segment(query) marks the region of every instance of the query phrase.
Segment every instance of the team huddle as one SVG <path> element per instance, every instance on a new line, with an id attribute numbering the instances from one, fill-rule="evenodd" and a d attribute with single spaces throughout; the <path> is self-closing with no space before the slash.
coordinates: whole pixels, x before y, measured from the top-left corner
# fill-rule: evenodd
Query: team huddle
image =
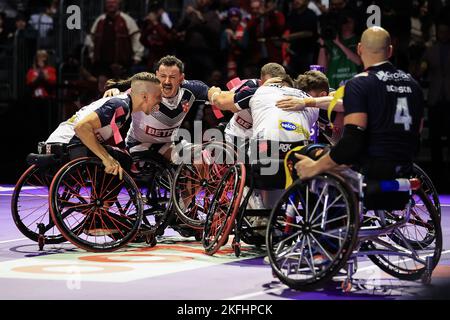
<path id="1" fill-rule="evenodd" d="M 201 81 L 184 79 L 184 63 L 174 56 L 165 56 L 157 63 L 155 73 L 140 72 L 125 80 L 108 81 L 104 97 L 84 107 L 57 128 L 41 146 L 40 154 L 30 154 L 27 160 L 30 165 L 16 185 L 13 197 L 12 213 L 17 226 L 28 238 L 38 241 L 41 251 L 45 241 L 59 243 L 67 240 L 85 250 L 97 252 L 115 251 L 133 241 L 155 246 L 169 226 L 183 237 L 193 237 L 202 244 L 206 254 L 213 255 L 230 242 L 236 256 L 240 255 L 240 242 L 257 246 L 264 245 L 274 275 L 291 288 L 304 290 L 319 287 L 347 266 L 347 278 L 341 287 L 348 292 L 357 256 L 365 255 L 385 272 L 401 279 L 431 281 L 431 273 L 439 260 L 442 244 L 439 198 L 431 180 L 413 161 L 418 149 L 423 122 L 423 94 L 417 82 L 408 74 L 395 68 L 389 61 L 392 54 L 390 35 L 381 27 L 370 27 L 363 33 L 357 50 L 365 69 L 340 88 L 331 89 L 324 73 L 312 70 L 293 78 L 278 63 L 268 63 L 261 67 L 259 79 L 233 79 L 227 85 L 227 90 L 208 86 Z M 204 132 L 190 122 L 191 114 L 205 109 L 208 105 L 219 120 L 227 112 L 231 120 Z M 319 120 L 325 117 L 340 131 L 327 141 L 315 142 Z M 218 162 L 216 150 L 233 156 L 232 162 Z M 179 155 L 180 151 L 199 155 L 200 163 Z M 32 194 L 20 195 L 30 189 L 40 191 L 31 202 Z M 194 140 L 183 128 L 187 124 L 194 130 Z"/>

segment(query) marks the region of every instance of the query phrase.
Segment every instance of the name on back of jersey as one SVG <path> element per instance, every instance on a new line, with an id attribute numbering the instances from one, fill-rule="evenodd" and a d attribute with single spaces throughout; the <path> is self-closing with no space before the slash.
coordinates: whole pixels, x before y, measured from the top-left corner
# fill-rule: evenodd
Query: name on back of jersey
<path id="1" fill-rule="evenodd" d="M 387 92 L 400 93 L 412 93 L 412 91 L 411 87 L 407 86 L 400 86 L 390 85 L 386 85 Z"/>

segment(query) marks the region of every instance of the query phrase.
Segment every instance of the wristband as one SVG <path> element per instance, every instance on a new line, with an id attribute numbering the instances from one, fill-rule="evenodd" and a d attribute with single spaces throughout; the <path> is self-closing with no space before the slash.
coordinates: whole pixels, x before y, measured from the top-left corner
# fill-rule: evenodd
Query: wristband
<path id="1" fill-rule="evenodd" d="M 312 108 L 316 107 L 316 100 L 313 98 L 305 98 L 304 101 L 305 107 Z"/>

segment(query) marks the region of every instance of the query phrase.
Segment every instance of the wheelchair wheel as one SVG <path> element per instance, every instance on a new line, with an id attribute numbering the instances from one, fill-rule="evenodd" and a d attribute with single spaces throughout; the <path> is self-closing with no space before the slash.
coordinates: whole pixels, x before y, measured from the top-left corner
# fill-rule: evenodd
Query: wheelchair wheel
<path id="1" fill-rule="evenodd" d="M 426 208 L 423 210 L 427 216 L 427 220 L 423 220 L 417 210 L 416 206 L 412 207 L 410 220 L 404 226 L 397 229 L 391 234 L 378 238 L 384 242 L 370 241 L 364 244 L 364 248 L 368 250 L 386 250 L 386 243 L 390 252 L 387 254 L 369 255 L 370 260 L 384 271 L 389 274 L 401 280 L 419 280 L 425 273 L 430 272 L 435 268 L 439 261 L 442 249 L 442 233 L 439 216 L 434 206 L 428 196 L 421 188 L 416 193 Z M 411 257 L 400 255 L 401 252 L 408 253 L 421 258 L 421 262 Z M 428 271 L 426 263 L 427 257 L 431 264 Z"/>
<path id="2" fill-rule="evenodd" d="M 124 171 L 122 180 L 117 176 L 104 173 L 104 167 L 98 158 L 81 158 L 69 162 L 57 172 L 50 187 L 49 196 L 49 205 L 52 218 L 58 228 L 65 238 L 73 244 L 88 251 L 99 252 L 115 251 L 135 238 L 142 220 L 142 201 L 139 190 L 130 176 Z"/>
<path id="3" fill-rule="evenodd" d="M 31 240 L 38 242 L 41 234 L 45 236 L 45 243 L 50 244 L 58 244 L 66 241 L 57 228 L 51 219 L 48 207 L 48 201 L 49 189 L 55 170 L 48 167 L 39 167 L 35 165 L 31 165 L 22 175 L 17 182 L 12 196 L 11 205 L 11 212 L 14 221 L 19 230 L 24 235 Z"/>
<path id="4" fill-rule="evenodd" d="M 230 233 L 235 223 L 239 209 L 243 193 L 245 182 L 245 166 L 242 164 L 236 164 L 228 169 L 222 178 L 215 193 L 210 206 L 209 205 L 203 233 L 202 243 L 206 253 L 211 255 L 218 251 L 227 241 Z"/>
<path id="5" fill-rule="evenodd" d="M 173 183 L 173 169 L 169 166 L 164 165 L 159 162 L 150 160 L 145 160 L 147 169 L 136 179 L 138 185 L 142 196 L 144 206 L 142 224 L 139 230 L 144 233 L 148 231 L 154 232 L 157 235 L 163 235 L 165 230 L 174 219 L 173 208 L 171 198 L 171 191 Z"/>
<path id="6" fill-rule="evenodd" d="M 355 195 L 343 179 L 331 174 L 325 173 L 305 181 L 297 180 L 287 189 L 272 210 L 266 233 L 266 246 L 273 273 L 285 284 L 291 288 L 298 290 L 311 290 L 320 287 L 335 276 L 348 260 L 356 244 L 359 226 L 359 219 L 357 201 Z"/>
<path id="7" fill-rule="evenodd" d="M 414 164 L 413 169 L 413 177 L 416 177 L 420 179 L 422 184 L 422 189 L 423 189 L 425 193 L 430 199 L 432 203 L 436 209 L 439 216 L 440 218 L 441 214 L 441 207 L 439 197 L 439 195 L 436 189 L 431 180 L 424 170 L 419 167 L 418 165 Z M 416 204 L 421 204 L 421 202 L 416 202 Z"/>
<path id="8" fill-rule="evenodd" d="M 178 168 L 175 175 L 172 192 L 175 212 L 179 219 L 189 227 L 201 230 L 204 226 L 208 207 L 220 180 L 226 171 L 230 166 L 229 162 L 233 159 L 234 152 L 231 147 L 225 144 L 216 142 L 211 142 L 196 146 L 190 148 L 190 163 L 182 163 Z"/>

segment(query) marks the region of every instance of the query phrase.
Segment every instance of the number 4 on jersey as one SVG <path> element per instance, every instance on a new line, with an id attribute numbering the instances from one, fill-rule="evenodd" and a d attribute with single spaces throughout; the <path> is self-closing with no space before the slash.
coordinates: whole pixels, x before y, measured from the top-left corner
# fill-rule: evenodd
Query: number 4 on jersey
<path id="1" fill-rule="evenodd" d="M 395 116 L 394 123 L 399 124 L 403 124 L 404 126 L 405 131 L 409 131 L 412 123 L 412 118 L 409 113 L 408 102 L 406 97 L 402 97 L 404 98 L 398 98 L 397 101 L 396 111 Z"/>

